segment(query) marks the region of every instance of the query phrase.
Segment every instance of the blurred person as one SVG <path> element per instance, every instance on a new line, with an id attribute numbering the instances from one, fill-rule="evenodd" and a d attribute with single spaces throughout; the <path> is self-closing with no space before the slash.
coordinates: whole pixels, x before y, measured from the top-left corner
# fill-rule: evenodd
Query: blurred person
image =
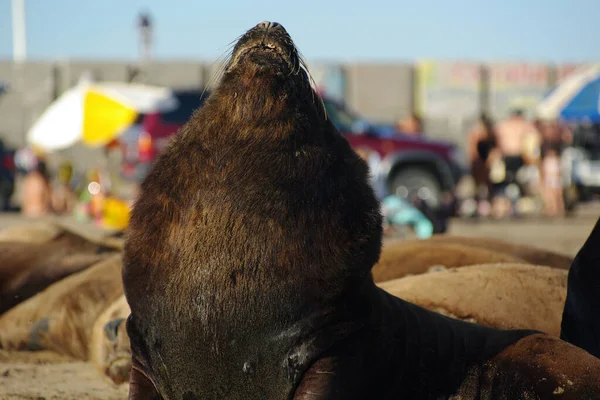
<path id="1" fill-rule="evenodd" d="M 544 200 L 544 208 L 547 216 L 562 216 L 564 212 L 563 186 L 561 180 L 560 146 L 556 144 L 547 144 L 543 149 L 543 155 L 541 165 L 541 180 L 542 192 Z"/>
<path id="2" fill-rule="evenodd" d="M 572 140 L 572 133 L 567 127 L 560 124 L 558 120 L 553 120 L 544 124 L 541 134 L 540 174 L 541 178 L 540 187 L 544 201 L 546 214 L 550 216 L 558 216 L 564 214 L 564 205 L 563 190 L 560 158 L 563 150 Z"/>
<path id="3" fill-rule="evenodd" d="M 504 168 L 503 178 L 500 183 L 499 188 L 501 189 L 503 197 L 509 197 L 510 206 L 506 206 L 506 213 L 517 216 L 517 211 L 515 205 L 523 191 L 523 189 L 517 180 L 517 173 L 526 163 L 526 153 L 527 141 L 540 136 L 533 123 L 529 122 L 524 116 L 523 110 L 519 109 L 514 109 L 508 118 L 496 125 L 496 141 L 498 150 L 501 156 L 501 160 L 496 160 L 495 168 Z M 497 210 L 504 209 L 504 207 L 498 207 Z M 497 173 L 498 177 L 503 174 Z"/>
<path id="4" fill-rule="evenodd" d="M 407 134 L 416 135 L 422 135 L 423 133 L 422 119 L 417 113 L 413 112 L 408 117 L 401 120 L 397 125 L 397 129 L 403 133 Z"/>
<path id="5" fill-rule="evenodd" d="M 30 172 L 28 172 L 24 178 L 22 186 L 22 204 L 21 211 L 24 216 L 30 218 L 38 218 L 50 214 L 52 210 L 51 203 L 52 194 L 46 164 L 43 160 L 38 160 L 36 164 Z"/>
<path id="6" fill-rule="evenodd" d="M 494 190 L 490 176 L 491 168 L 492 153 L 497 146 L 495 129 L 493 121 L 483 112 L 479 118 L 478 122 L 468 134 L 467 143 L 468 154 L 471 164 L 471 172 L 476 188 L 477 207 L 480 215 L 486 215 L 485 209 L 489 208 L 489 204 L 494 195 Z"/>
<path id="7" fill-rule="evenodd" d="M 76 201 L 76 196 L 71 184 L 73 173 L 73 168 L 71 163 L 67 161 L 62 163 L 59 167 L 57 182 L 52 192 L 52 205 L 55 213 L 60 214 L 69 213 L 73 211 Z"/>

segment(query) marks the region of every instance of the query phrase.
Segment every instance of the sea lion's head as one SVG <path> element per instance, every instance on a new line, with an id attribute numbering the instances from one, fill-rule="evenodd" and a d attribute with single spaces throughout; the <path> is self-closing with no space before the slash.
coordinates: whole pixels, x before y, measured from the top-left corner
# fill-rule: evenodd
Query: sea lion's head
<path id="1" fill-rule="evenodd" d="M 291 38 L 283 26 L 276 22 L 264 21 L 247 31 L 238 41 L 233 50 L 232 56 L 225 69 L 229 74 L 237 69 L 246 68 L 252 68 L 256 71 L 271 75 L 283 75 L 296 74 L 300 73 L 302 69 L 300 63 L 298 52 Z"/>
<path id="2" fill-rule="evenodd" d="M 267 124 L 274 119 L 274 115 L 279 115 L 277 119 L 283 123 L 285 119 L 282 114 L 288 113 L 290 117 L 301 114 L 317 114 L 321 118 L 326 117 L 323 104 L 312 85 L 312 79 L 305 64 L 289 34 L 281 24 L 274 22 L 261 22 L 246 32 L 236 43 L 229 59 L 226 63 L 223 76 L 211 100 L 227 98 L 228 104 L 219 104 L 220 109 L 229 107 L 230 124 L 240 122 L 246 125 L 250 122 L 255 122 L 255 125 Z"/>
<path id="3" fill-rule="evenodd" d="M 328 119 L 320 96 L 316 93 L 290 36 L 280 24 L 260 23 L 242 36 L 235 46 L 220 83 L 162 153 L 144 180 L 127 229 L 123 271 L 124 290 L 132 311 L 126 326 L 131 341 L 133 388 L 141 388 L 136 376 L 143 375 L 164 398 L 289 399 L 312 362 L 334 343 L 362 328 L 372 308 L 366 299 L 374 286 L 370 271 L 380 255 L 382 234 L 380 208 L 369 182 L 368 167 Z"/>

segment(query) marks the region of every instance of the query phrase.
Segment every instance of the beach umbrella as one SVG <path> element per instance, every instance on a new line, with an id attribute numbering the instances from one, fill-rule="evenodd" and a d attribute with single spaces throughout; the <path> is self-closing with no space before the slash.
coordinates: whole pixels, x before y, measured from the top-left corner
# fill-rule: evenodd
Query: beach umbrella
<path id="1" fill-rule="evenodd" d="M 76 143 L 81 142 L 91 147 L 101 147 L 109 143 L 129 128 L 140 114 L 171 111 L 178 106 L 178 101 L 170 89 L 155 86 L 127 83 L 95 83 L 84 81 L 67 91 L 48 107 L 27 133 L 27 141 L 33 146 L 48 151 L 64 149 Z"/>
<path id="2" fill-rule="evenodd" d="M 547 94 L 547 96 L 537 105 L 536 112 L 538 118 L 545 119 L 562 119 L 566 121 L 581 122 L 600 122 L 600 64 L 594 64 L 578 70 L 569 76 L 560 84 Z"/>

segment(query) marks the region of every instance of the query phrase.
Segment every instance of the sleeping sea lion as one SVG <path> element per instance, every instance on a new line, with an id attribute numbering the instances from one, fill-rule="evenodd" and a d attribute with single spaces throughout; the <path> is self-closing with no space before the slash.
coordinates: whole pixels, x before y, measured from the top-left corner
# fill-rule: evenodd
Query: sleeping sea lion
<path id="1" fill-rule="evenodd" d="M 85 270 L 58 281 L 41 292 L 0 316 L 0 348 L 8 350 L 50 350 L 82 360 L 89 360 L 89 347 L 95 322 L 106 309 L 123 294 L 121 275 L 122 262 L 121 256 L 117 254 L 106 260 L 100 262 Z"/>
<path id="2" fill-rule="evenodd" d="M 447 317 L 402 300 L 375 286 L 370 272 L 380 255 L 383 225 L 378 203 L 369 182 L 368 167 L 333 125 L 300 60 L 293 41 L 281 24 L 264 22 L 246 32 L 236 44 L 219 85 L 158 158 L 141 184 L 141 193 L 132 211 L 125 242 L 123 273 L 125 294 L 132 311 L 126 326 L 131 342 L 133 364 L 130 381 L 130 399 L 330 399 L 551 398 L 559 391 L 562 399 L 600 398 L 600 361 L 585 351 L 551 336 L 531 330 L 500 330 Z"/>
<path id="3" fill-rule="evenodd" d="M 17 242 L 40 243 L 50 240 L 57 236 L 62 230 L 57 224 L 43 221 L 38 221 L 26 224 L 21 224 L 10 226 L 0 230 L 0 242 Z"/>
<path id="4" fill-rule="evenodd" d="M 515 256 L 489 249 L 453 243 L 434 243 L 424 240 L 400 240 L 385 243 L 379 260 L 372 270 L 374 282 L 383 282 L 404 277 L 404 276 L 425 273 L 431 266 L 441 265 L 447 268 L 463 267 L 468 265 L 483 264 L 510 263 L 523 264 L 528 262 Z"/>
<path id="5" fill-rule="evenodd" d="M 567 293 L 561 326 L 561 335 L 562 339 L 582 348 L 600 358 L 600 220 L 599 218 L 590 235 L 576 256 L 568 275 Z"/>
<path id="6" fill-rule="evenodd" d="M 1 314 L 46 288 L 53 283 L 82 270 L 121 251 L 120 245 L 116 239 L 100 240 L 94 241 L 61 227 L 57 227 L 57 231 L 50 239 L 40 242 L 15 241 L 0 242 L 0 309 Z"/>
<path id="7" fill-rule="evenodd" d="M 566 295 L 567 271 L 554 268 L 524 264 L 507 264 L 485 264 L 468 266 L 439 272 L 432 272 L 379 283 L 378 286 L 395 296 L 434 311 L 460 319 L 502 329 L 534 329 L 559 337 L 563 309 Z"/>
<path id="8" fill-rule="evenodd" d="M 571 257 L 554 252 L 528 245 L 512 243 L 497 239 L 482 237 L 477 237 L 455 236 L 447 234 L 440 234 L 424 240 L 425 242 L 434 243 L 462 244 L 474 247 L 479 247 L 507 254 L 520 258 L 533 265 L 541 265 L 564 269 L 569 269 L 573 260 Z"/>

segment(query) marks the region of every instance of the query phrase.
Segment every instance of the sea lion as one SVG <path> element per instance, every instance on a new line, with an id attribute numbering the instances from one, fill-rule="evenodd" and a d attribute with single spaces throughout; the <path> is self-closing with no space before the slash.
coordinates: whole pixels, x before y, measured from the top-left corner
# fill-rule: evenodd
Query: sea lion
<path id="1" fill-rule="evenodd" d="M 115 383 L 120 384 L 129 380 L 129 375 L 131 367 L 131 353 L 129 339 L 126 332 L 124 320 L 129 316 L 130 312 L 129 306 L 123 294 L 107 308 L 97 319 L 93 327 L 89 347 L 89 360 L 94 364 Z"/>
<path id="2" fill-rule="evenodd" d="M 561 335 L 562 339 L 582 348 L 600 358 L 600 223 L 599 218 L 587 240 L 576 256 L 569 271 L 568 278 L 567 293 L 561 326 Z"/>
<path id="3" fill-rule="evenodd" d="M 14 225 L 0 230 L 0 242 L 16 242 L 39 243 L 45 242 L 54 238 L 61 232 L 61 228 L 57 224 L 43 221 L 33 223 Z"/>
<path id="4" fill-rule="evenodd" d="M 122 262 L 120 253 L 85 270 L 58 281 L 41 292 L 0 316 L 0 348 L 8 350 L 50 350 L 82 360 L 89 360 L 89 347 L 95 322 L 106 309 L 123 294 L 121 275 Z"/>
<path id="5" fill-rule="evenodd" d="M 452 268 L 478 264 L 515 263 L 520 264 L 528 263 L 519 257 L 489 249 L 469 246 L 464 244 L 446 243 L 433 243 L 426 240 L 399 240 L 385 243 L 379 260 L 372 270 L 374 282 L 381 282 L 401 278 L 405 276 L 424 273 L 432 266 L 441 265 L 447 268 Z"/>
<path id="6" fill-rule="evenodd" d="M 453 319 L 396 298 L 375 285 L 370 272 L 381 252 L 382 226 L 379 205 L 369 184 L 368 167 L 331 123 L 286 30 L 278 23 L 264 22 L 246 32 L 236 44 L 219 85 L 158 158 L 141 184 L 141 193 L 132 210 L 125 243 L 123 273 L 125 294 L 132 311 L 126 326 L 131 342 L 133 364 L 130 381 L 130 399 L 393 399 L 486 398 L 550 397 L 561 387 L 563 398 L 591 398 L 600 396 L 600 361 L 577 347 L 533 330 L 500 330 Z"/>
<path id="7" fill-rule="evenodd" d="M 13 241 L 0 242 L 0 253 L 2 257 L 0 264 L 0 315 L 20 303 L 38 293 L 52 284 L 74 273 L 81 271 L 98 262 L 120 252 L 121 248 L 118 239 L 110 239 L 94 241 L 61 227 L 57 227 L 57 230 L 51 239 L 41 242 Z"/>
<path id="8" fill-rule="evenodd" d="M 543 249 L 538 248 L 530 245 L 516 244 L 493 238 L 479 237 L 455 236 L 447 234 L 437 234 L 423 241 L 433 243 L 463 244 L 473 247 L 478 247 L 509 254 L 524 260 L 534 265 L 541 265 L 564 269 L 569 269 L 573 261 L 572 257 Z"/>
<path id="9" fill-rule="evenodd" d="M 502 329 L 532 329 L 544 332 L 558 337 L 566 295 L 567 271 L 554 268 L 524 264 L 483 264 L 451 269 L 441 272 L 434 272 L 378 283 L 379 287 L 402 299 L 448 316 Z"/>

